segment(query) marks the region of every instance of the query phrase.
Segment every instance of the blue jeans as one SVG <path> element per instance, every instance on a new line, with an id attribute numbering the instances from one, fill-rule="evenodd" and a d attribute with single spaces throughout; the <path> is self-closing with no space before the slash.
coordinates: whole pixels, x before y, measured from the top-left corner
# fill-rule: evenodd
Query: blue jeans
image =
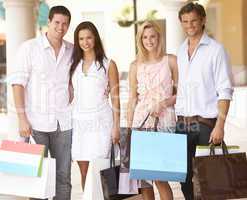
<path id="1" fill-rule="evenodd" d="M 45 157 L 47 157 L 48 153 L 48 149 L 49 150 L 51 157 L 56 159 L 56 196 L 52 199 L 55 200 L 70 200 L 71 198 L 71 187 L 72 189 L 71 182 L 71 154 L 72 134 L 72 130 L 61 131 L 59 126 L 58 124 L 58 128 L 56 131 L 52 132 L 43 132 L 35 130 L 33 130 L 32 135 L 37 144 L 44 144 L 46 147 L 45 153 Z"/>

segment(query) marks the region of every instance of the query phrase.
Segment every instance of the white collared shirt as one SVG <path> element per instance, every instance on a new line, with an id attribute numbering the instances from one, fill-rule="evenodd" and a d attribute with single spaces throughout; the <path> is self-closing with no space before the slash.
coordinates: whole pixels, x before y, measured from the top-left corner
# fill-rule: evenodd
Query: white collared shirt
<path id="1" fill-rule="evenodd" d="M 177 116 L 192 116 L 199 115 L 206 118 L 215 118 L 218 114 L 217 102 L 221 99 L 226 99 L 231 100 L 233 91 L 231 70 L 228 57 L 223 46 L 204 33 L 198 45 L 194 51 L 190 59 L 188 55 L 188 39 L 182 44 L 178 52 L 177 57 L 179 75 L 177 97 L 175 108 Z"/>
<path id="2" fill-rule="evenodd" d="M 62 131 L 71 129 L 71 108 L 69 104 L 69 94 L 68 90 L 69 74 L 73 45 L 67 41 L 63 41 L 59 54 L 56 59 L 54 48 L 53 49 L 45 35 L 27 41 L 22 44 L 17 54 L 17 57 L 13 71 L 9 76 L 8 79 L 11 84 L 19 84 L 24 86 L 25 90 L 25 108 L 27 116 L 34 130 L 49 132 L 57 130 L 58 121 Z"/>

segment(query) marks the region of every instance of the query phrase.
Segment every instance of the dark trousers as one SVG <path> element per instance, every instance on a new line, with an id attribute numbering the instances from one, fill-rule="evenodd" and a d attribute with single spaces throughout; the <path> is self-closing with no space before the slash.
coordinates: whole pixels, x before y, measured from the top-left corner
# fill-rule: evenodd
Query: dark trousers
<path id="1" fill-rule="evenodd" d="M 45 157 L 47 157 L 48 153 L 48 149 L 50 152 L 50 154 L 52 158 L 56 158 L 56 196 L 52 199 L 55 200 L 70 200 L 71 198 L 71 154 L 72 134 L 72 130 L 61 131 L 59 124 L 58 127 L 57 131 L 53 132 L 43 132 L 35 130 L 33 130 L 32 135 L 36 143 L 46 145 Z M 36 199 L 35 198 L 31 198 L 32 200 Z"/>
<path id="2" fill-rule="evenodd" d="M 187 136 L 187 174 L 186 181 L 185 183 L 181 183 L 180 182 L 182 191 L 186 200 L 194 200 L 192 178 L 193 177 L 192 164 L 193 157 L 195 157 L 196 146 L 199 145 L 208 145 L 209 138 L 212 131 L 212 128 L 205 125 L 199 122 L 195 122 L 188 125 L 186 125 L 182 122 L 177 122 L 176 127 L 176 133 L 181 134 L 186 134 Z"/>

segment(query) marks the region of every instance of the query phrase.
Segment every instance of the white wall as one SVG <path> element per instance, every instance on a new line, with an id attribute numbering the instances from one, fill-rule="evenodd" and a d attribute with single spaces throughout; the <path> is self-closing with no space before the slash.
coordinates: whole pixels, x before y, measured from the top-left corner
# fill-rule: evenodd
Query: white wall
<path id="1" fill-rule="evenodd" d="M 233 98 L 231 102 L 230 108 L 228 116 L 228 121 L 229 121 L 234 125 L 239 128 L 246 129 L 247 127 L 247 87 L 235 87 L 234 89 Z"/>

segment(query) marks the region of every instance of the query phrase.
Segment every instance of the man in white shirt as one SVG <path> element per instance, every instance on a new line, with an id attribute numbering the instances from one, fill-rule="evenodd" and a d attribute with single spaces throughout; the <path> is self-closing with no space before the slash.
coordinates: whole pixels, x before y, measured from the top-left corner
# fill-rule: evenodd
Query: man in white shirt
<path id="1" fill-rule="evenodd" d="M 70 200 L 71 192 L 71 143 L 72 141 L 71 112 L 69 104 L 69 93 L 68 89 L 69 79 L 69 73 L 73 48 L 72 44 L 62 39 L 67 32 L 71 19 L 71 15 L 68 9 L 63 6 L 55 6 L 50 9 L 48 23 L 48 30 L 46 34 L 36 38 L 27 41 L 22 44 L 17 54 L 16 64 L 13 72 L 10 76 L 10 80 L 13 90 L 15 104 L 19 121 L 19 131 L 21 136 L 28 138 L 31 134 L 37 143 L 46 145 L 45 157 L 49 150 L 52 157 L 56 158 L 56 197 L 53 199 L 62 200 Z"/>
<path id="2" fill-rule="evenodd" d="M 222 45 L 211 38 L 204 32 L 206 19 L 206 14 L 202 5 L 190 2 L 179 10 L 179 18 L 187 38 L 180 48 L 177 55 L 178 69 L 179 73 L 177 98 L 175 107 L 178 118 L 177 127 L 177 133 L 187 134 L 188 142 L 188 171 L 186 181 L 185 183 L 181 183 L 183 193 L 186 200 L 193 200 L 192 169 L 192 159 L 195 155 L 196 145 L 207 145 L 211 143 L 217 144 L 221 143 L 224 137 L 224 126 L 233 92 L 230 66 L 228 57 Z"/>

